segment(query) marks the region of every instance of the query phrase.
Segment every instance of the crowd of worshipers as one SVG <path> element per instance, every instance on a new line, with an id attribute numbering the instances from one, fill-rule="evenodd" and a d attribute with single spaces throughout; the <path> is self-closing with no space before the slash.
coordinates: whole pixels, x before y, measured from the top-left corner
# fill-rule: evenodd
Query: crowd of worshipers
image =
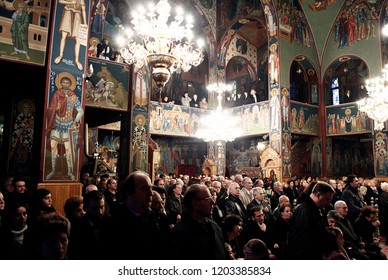
<path id="1" fill-rule="evenodd" d="M 388 183 L 372 179 L 365 179 L 352 175 L 342 178 L 323 180 L 308 177 L 301 179 L 294 177 L 286 182 L 277 181 L 276 176 L 263 179 L 238 174 L 229 178 L 214 175 L 193 177 L 187 175 L 161 174 L 152 183 L 148 174 L 141 171 L 134 171 L 118 188 L 116 178 L 104 175 L 97 184 L 85 174 L 82 179 L 84 185 L 82 196 L 69 197 L 64 206 L 65 213 L 59 213 L 52 203 L 52 195 L 46 188 L 29 191 L 24 180 L 20 178 L 8 178 L 0 193 L 0 259 L 63 259 L 82 260 L 103 259 L 152 260 L 167 259 L 207 260 L 218 259 L 230 260 L 237 259 L 309 260 L 366 259 L 380 260 L 387 259 L 382 250 L 382 244 L 387 245 L 388 229 Z"/>

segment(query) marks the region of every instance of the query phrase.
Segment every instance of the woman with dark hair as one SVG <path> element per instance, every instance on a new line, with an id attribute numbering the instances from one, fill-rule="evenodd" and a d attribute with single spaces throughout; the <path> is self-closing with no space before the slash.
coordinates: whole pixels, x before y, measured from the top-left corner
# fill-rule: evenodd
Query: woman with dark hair
<path id="1" fill-rule="evenodd" d="M 379 245 L 379 239 L 375 235 L 376 229 L 380 226 L 380 222 L 378 218 L 377 208 L 376 210 L 373 206 L 366 206 L 362 208 L 362 209 L 360 214 L 356 220 L 355 219 L 354 229 L 356 233 L 361 239 L 365 244 L 365 249 L 369 257 L 376 260 L 387 259 L 387 258 L 381 250 L 382 249 Z"/>
<path id="2" fill-rule="evenodd" d="M 271 231 L 272 233 L 273 245 L 273 249 L 271 249 L 272 253 L 276 256 L 276 258 L 281 260 L 286 258 L 287 238 L 290 227 L 290 223 L 292 216 L 292 207 L 289 202 L 279 204 L 280 216 L 273 222 Z"/>
<path id="3" fill-rule="evenodd" d="M 31 231 L 31 242 L 30 246 L 35 259 L 42 260 L 63 260 L 68 259 L 67 255 L 67 251 L 69 242 L 70 228 L 70 224 L 69 220 L 65 217 L 61 215 L 54 212 L 41 214 L 36 220 L 34 225 Z"/>
<path id="4" fill-rule="evenodd" d="M 243 226 L 243 221 L 241 217 L 237 215 L 233 214 L 230 214 L 226 216 L 222 222 L 221 227 L 224 237 L 225 243 L 228 243 L 232 248 L 233 253 L 236 258 L 242 258 L 244 257 L 243 252 L 243 248 L 242 239 L 240 236 L 242 232 L 243 229 L 242 224 Z"/>
<path id="5" fill-rule="evenodd" d="M 28 221 L 28 208 L 26 203 L 12 201 L 7 203 L 6 207 L 3 212 L 2 223 L 0 230 L 0 259 L 7 259 L 11 260 L 20 259 L 29 259 L 30 255 L 25 244 L 25 238 L 28 228 L 29 230 Z"/>
<path id="6" fill-rule="evenodd" d="M 30 219 L 31 223 L 34 223 L 35 221 L 41 214 L 54 212 L 55 214 L 56 210 L 54 206 L 53 207 L 53 202 L 51 193 L 49 190 L 42 188 L 43 189 L 38 189 L 33 192 L 29 203 L 30 211 Z"/>
<path id="7" fill-rule="evenodd" d="M 324 256 L 323 258 L 327 260 L 348 260 L 350 259 L 344 247 L 344 237 L 342 231 L 337 227 L 328 227 L 326 230 L 326 240 L 325 238 L 326 244 L 325 249 Z"/>

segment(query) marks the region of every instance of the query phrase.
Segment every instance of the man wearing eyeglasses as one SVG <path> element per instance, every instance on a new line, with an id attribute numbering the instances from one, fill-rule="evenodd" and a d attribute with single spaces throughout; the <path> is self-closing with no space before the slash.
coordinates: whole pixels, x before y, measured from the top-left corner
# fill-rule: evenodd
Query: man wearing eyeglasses
<path id="1" fill-rule="evenodd" d="M 227 254 L 221 228 L 210 218 L 215 202 L 212 197 L 209 190 L 205 185 L 193 184 L 186 193 L 183 199 L 184 210 L 181 221 L 177 223 L 171 232 L 169 246 L 170 259 L 199 260 L 214 260 L 218 259 L 227 260 Z"/>

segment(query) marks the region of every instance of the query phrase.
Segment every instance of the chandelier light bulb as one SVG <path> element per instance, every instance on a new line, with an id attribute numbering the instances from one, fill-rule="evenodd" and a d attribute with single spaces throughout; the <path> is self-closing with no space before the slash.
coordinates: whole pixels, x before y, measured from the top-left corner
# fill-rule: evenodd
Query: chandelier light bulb
<path id="1" fill-rule="evenodd" d="M 365 87 L 367 90 L 368 97 L 362 99 L 357 102 L 358 108 L 360 112 L 367 114 L 369 118 L 373 119 L 375 122 L 375 129 L 380 130 L 383 126 L 382 124 L 388 120 L 388 65 L 385 65 L 382 71 L 382 77 L 378 77 L 366 80 Z"/>
<path id="2" fill-rule="evenodd" d="M 159 0 L 156 5 L 152 2 L 147 6 L 147 10 L 141 5 L 133 14 L 131 22 L 131 33 L 127 32 L 119 32 L 120 36 L 125 36 L 125 39 L 117 39 L 120 54 L 125 62 L 129 64 L 133 64 L 138 68 L 142 68 L 145 64 L 149 64 L 152 69 L 152 77 L 161 91 L 173 72 L 186 72 L 202 63 L 204 56 L 202 47 L 191 42 L 194 37 L 193 30 L 193 16 L 186 16 L 186 26 L 185 24 L 184 10 L 180 7 L 174 9 L 176 12 L 174 16 L 170 15 L 171 7 L 167 0 Z"/>
<path id="3" fill-rule="evenodd" d="M 238 137 L 240 137 L 243 133 L 241 129 L 241 120 L 235 116 L 233 116 L 231 110 L 224 110 L 222 107 L 222 100 L 224 93 L 233 89 L 232 85 L 223 83 L 217 83 L 213 84 L 209 84 L 207 87 L 208 91 L 217 93 L 217 97 L 218 105 L 216 109 L 217 110 L 213 110 L 208 114 L 200 118 L 200 127 L 196 134 L 197 137 L 202 139 L 206 142 L 230 141 L 234 141 Z"/>

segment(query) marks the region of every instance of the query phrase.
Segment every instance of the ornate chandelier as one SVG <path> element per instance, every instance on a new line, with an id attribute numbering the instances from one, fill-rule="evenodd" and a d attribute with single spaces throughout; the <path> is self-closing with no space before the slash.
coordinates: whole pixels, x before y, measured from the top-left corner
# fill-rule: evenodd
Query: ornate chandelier
<path id="1" fill-rule="evenodd" d="M 234 116 L 232 116 L 230 112 L 223 110 L 222 105 L 222 101 L 224 94 L 224 92 L 232 90 L 232 86 L 222 83 L 217 84 L 210 84 L 207 88 L 209 91 L 217 93 L 217 100 L 218 104 L 216 109 L 212 111 L 208 115 L 201 117 L 200 122 L 200 127 L 195 136 L 202 139 L 206 142 L 225 141 L 234 141 L 237 137 L 242 136 L 241 123 L 239 123 L 239 119 Z"/>
<path id="2" fill-rule="evenodd" d="M 364 112 L 368 115 L 368 117 L 374 120 L 374 126 L 376 130 L 380 130 L 384 128 L 384 124 L 388 119 L 388 65 L 387 63 L 382 71 L 382 77 L 377 77 L 372 79 L 366 80 L 366 86 L 368 97 L 362 99 L 357 102 L 359 111 Z"/>
<path id="3" fill-rule="evenodd" d="M 199 41 L 196 46 L 192 43 L 193 35 L 193 18 L 186 15 L 186 25 L 180 25 L 184 22 L 183 9 L 178 8 L 175 17 L 170 19 L 170 15 L 171 7 L 167 0 L 161 0 L 156 4 L 150 3 L 147 11 L 141 6 L 133 14 L 132 25 L 132 29 L 124 29 L 124 36 L 118 38 L 119 51 L 125 62 L 129 64 L 134 64 L 138 69 L 148 63 L 152 68 L 152 77 L 160 91 L 168 81 L 173 72 L 186 72 L 193 66 L 198 66 L 203 60 L 203 42 Z"/>

